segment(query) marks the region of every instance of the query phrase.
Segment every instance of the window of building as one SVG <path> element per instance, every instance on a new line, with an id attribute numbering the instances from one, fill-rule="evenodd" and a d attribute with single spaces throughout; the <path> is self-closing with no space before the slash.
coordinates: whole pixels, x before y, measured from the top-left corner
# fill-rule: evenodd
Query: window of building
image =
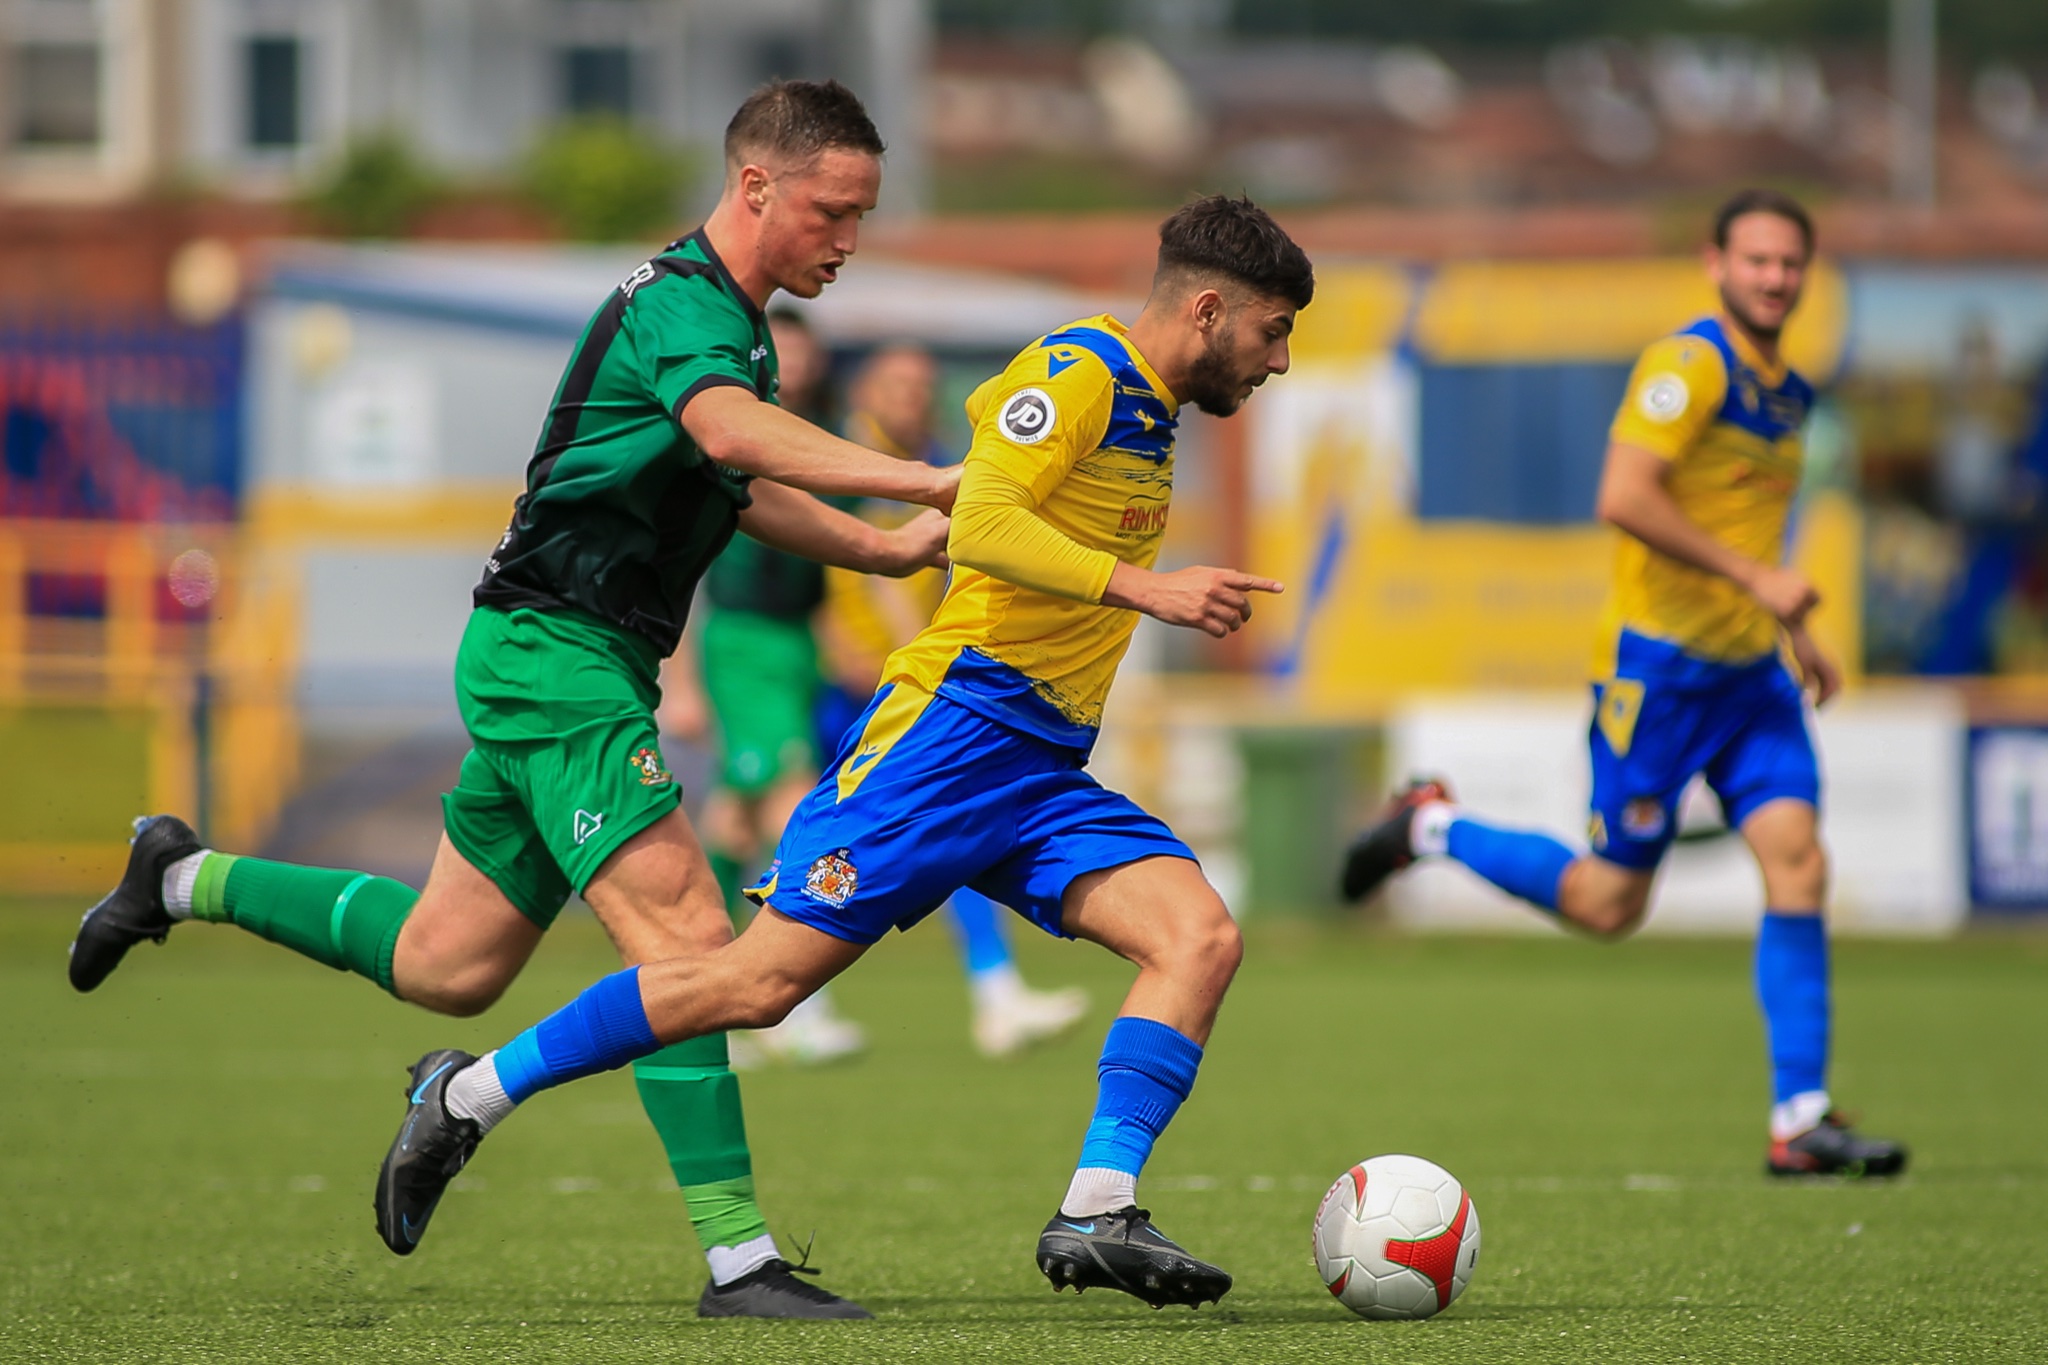
<path id="1" fill-rule="evenodd" d="M 249 39 L 246 46 L 246 133 L 249 146 L 256 148 L 294 148 L 302 142 L 301 94 L 302 78 L 301 42 L 295 37 L 261 36 Z"/>
<path id="2" fill-rule="evenodd" d="M 28 43 L 15 47 L 14 68 L 16 99 L 15 133 L 18 143 L 34 147 L 93 147 L 101 138 L 100 101 L 101 59 L 98 45 L 87 43 Z"/>
<path id="3" fill-rule="evenodd" d="M 563 102 L 565 111 L 573 115 L 603 113 L 630 116 L 634 107 L 632 52 L 624 46 L 573 46 L 562 50 Z"/>

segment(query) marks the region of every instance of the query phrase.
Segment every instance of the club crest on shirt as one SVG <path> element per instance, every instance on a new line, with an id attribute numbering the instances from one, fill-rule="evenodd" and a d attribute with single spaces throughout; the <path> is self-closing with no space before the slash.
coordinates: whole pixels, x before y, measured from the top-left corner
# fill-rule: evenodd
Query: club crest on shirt
<path id="1" fill-rule="evenodd" d="M 998 416 L 998 428 L 1005 437 L 1016 444 L 1031 445 L 1043 440 L 1051 431 L 1056 420 L 1056 407 L 1046 390 L 1034 387 L 1018 391 L 1005 402 Z"/>
<path id="2" fill-rule="evenodd" d="M 628 760 L 642 786 L 652 787 L 669 784 L 673 781 L 673 776 L 666 768 L 662 755 L 657 749 L 644 746 L 635 750 Z"/>
<path id="3" fill-rule="evenodd" d="M 850 850 L 841 848 L 815 859 L 807 872 L 804 885 L 807 894 L 835 908 L 843 907 L 856 892 L 858 885 L 858 872 L 849 855 Z"/>
<path id="4" fill-rule="evenodd" d="M 1645 382 L 1638 396 L 1638 407 L 1643 416 L 1651 421 L 1661 424 L 1672 422 L 1684 413 L 1689 402 L 1689 389 L 1682 377 L 1674 373 L 1659 373 Z"/>
<path id="5" fill-rule="evenodd" d="M 1653 798 L 1638 798 L 1628 802 L 1621 812 L 1621 824 L 1624 832 L 1628 837 L 1636 839 L 1655 839 L 1663 833 L 1666 825 L 1666 816 L 1662 803 Z"/>

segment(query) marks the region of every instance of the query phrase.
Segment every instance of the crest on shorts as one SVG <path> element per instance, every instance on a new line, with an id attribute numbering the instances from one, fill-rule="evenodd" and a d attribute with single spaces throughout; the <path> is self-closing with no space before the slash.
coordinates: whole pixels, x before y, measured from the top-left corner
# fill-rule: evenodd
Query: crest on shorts
<path id="1" fill-rule="evenodd" d="M 1626 803 L 1621 814 L 1621 823 L 1625 834 L 1632 838 L 1645 840 L 1659 838 L 1665 830 L 1667 817 L 1662 803 L 1654 798 L 1635 798 Z"/>
<path id="2" fill-rule="evenodd" d="M 836 908 L 843 907 L 856 892 L 858 885 L 858 871 L 849 856 L 850 850 L 841 848 L 815 859 L 806 874 L 805 889 L 808 894 Z"/>
<path id="3" fill-rule="evenodd" d="M 628 760 L 641 785 L 650 787 L 670 784 L 674 777 L 667 769 L 663 758 L 658 749 L 644 746 L 635 750 Z"/>

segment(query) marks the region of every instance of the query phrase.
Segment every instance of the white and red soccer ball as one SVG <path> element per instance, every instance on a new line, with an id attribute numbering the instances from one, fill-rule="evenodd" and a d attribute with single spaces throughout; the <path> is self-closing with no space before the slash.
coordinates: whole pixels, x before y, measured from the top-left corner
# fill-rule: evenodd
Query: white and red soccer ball
<path id="1" fill-rule="evenodd" d="M 1436 1164 L 1411 1155 L 1382 1155 L 1352 1166 L 1326 1193 L 1317 1211 L 1312 1234 L 1317 1271 L 1333 1296 L 1352 1310 L 1370 1319 L 1424 1319 L 1446 1309 L 1468 1286 L 1480 1249 L 1480 1223 L 1470 1197 L 1456 1178 Z"/>

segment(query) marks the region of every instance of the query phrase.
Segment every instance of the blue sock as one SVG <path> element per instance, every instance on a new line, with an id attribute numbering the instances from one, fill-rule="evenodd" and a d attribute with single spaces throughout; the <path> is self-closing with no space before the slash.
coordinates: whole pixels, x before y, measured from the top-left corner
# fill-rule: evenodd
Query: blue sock
<path id="1" fill-rule="evenodd" d="M 663 1045 L 654 1034 L 641 999 L 638 966 L 612 974 L 587 989 L 570 1004 L 524 1031 L 496 1052 L 497 1075 L 507 1097 L 515 1104 L 544 1089 L 616 1068 L 660 1050 Z"/>
<path id="2" fill-rule="evenodd" d="M 985 896 L 964 887 L 954 893 L 950 901 L 950 914 L 968 972 L 976 974 L 1008 965 L 1012 961 L 1011 951 L 998 917 L 998 907 Z"/>
<path id="3" fill-rule="evenodd" d="M 1558 911 L 1558 887 L 1564 871 L 1579 856 L 1563 842 L 1543 833 L 1500 829 L 1460 814 L 1449 824 L 1447 854 L 1504 891 L 1553 914 Z"/>
<path id="4" fill-rule="evenodd" d="M 1120 1017 L 1111 1024 L 1099 1061 L 1099 1095 L 1094 1117 L 1086 1132 L 1078 1166 L 1082 1169 L 1103 1169 L 1129 1174 L 1135 1181 L 1158 1138 L 1191 1091 L 1202 1056 L 1202 1047 L 1168 1025 L 1144 1018 Z"/>
<path id="5" fill-rule="evenodd" d="M 1763 915 L 1756 947 L 1755 970 L 1757 993 L 1766 1021 L 1776 1103 L 1783 1103 L 1797 1095 L 1825 1090 L 1830 1038 L 1829 952 L 1825 923 L 1819 914 L 1788 914 L 1768 911 Z"/>

